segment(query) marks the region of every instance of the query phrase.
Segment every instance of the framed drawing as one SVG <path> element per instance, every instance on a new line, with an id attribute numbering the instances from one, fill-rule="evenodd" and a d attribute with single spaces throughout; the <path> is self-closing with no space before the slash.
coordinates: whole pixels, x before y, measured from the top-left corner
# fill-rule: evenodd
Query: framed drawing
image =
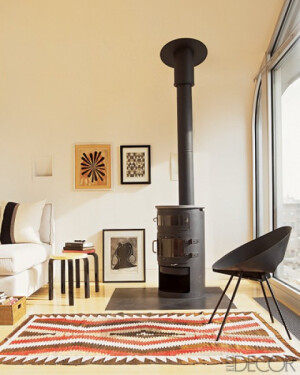
<path id="1" fill-rule="evenodd" d="M 103 232 L 103 282 L 145 282 L 145 229 L 105 229 Z"/>
<path id="2" fill-rule="evenodd" d="M 120 146 L 121 172 L 121 184 L 151 184 L 151 165 L 150 158 L 151 160 L 150 149 L 150 145 L 137 146 L 131 145 L 132 146 L 127 145 L 125 146 Z"/>
<path id="3" fill-rule="evenodd" d="M 96 190 L 103 189 L 111 189 L 111 146 L 107 144 L 88 144 L 86 145 L 75 145 L 75 189 L 92 189 Z"/>

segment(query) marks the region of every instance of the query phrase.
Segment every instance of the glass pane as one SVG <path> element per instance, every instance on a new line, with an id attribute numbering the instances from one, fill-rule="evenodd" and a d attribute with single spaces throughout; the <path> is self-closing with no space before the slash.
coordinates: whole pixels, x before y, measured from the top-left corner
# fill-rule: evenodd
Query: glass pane
<path id="1" fill-rule="evenodd" d="M 263 145 L 262 122 L 262 116 L 261 93 L 261 83 L 258 90 L 256 105 L 255 118 L 255 160 L 256 182 L 256 235 L 259 236 L 260 234 L 261 223 L 263 222 L 263 207 L 262 203 L 263 199 Z"/>
<path id="2" fill-rule="evenodd" d="M 189 216 L 187 215 L 158 215 L 158 226 L 185 226 L 189 224 Z"/>
<path id="3" fill-rule="evenodd" d="M 255 161 L 255 186 L 256 234 L 257 237 L 267 233 L 272 225 L 270 222 L 270 209 L 271 211 L 270 202 L 271 202 L 270 195 L 270 175 L 269 171 L 270 167 L 269 162 L 270 153 L 269 130 L 267 112 L 265 109 L 267 105 L 267 97 L 266 93 L 267 87 L 267 83 L 266 76 L 263 76 L 258 89 L 256 99 L 254 126 Z"/>
<path id="4" fill-rule="evenodd" d="M 275 148 L 274 173 L 274 218 L 276 228 L 287 224 L 293 228 L 285 258 L 277 270 L 276 277 L 280 279 L 300 291 L 300 77 L 300 42 L 294 46 L 273 71 L 273 83 L 274 133 Z"/>
<path id="5" fill-rule="evenodd" d="M 162 239 L 158 241 L 158 255 L 164 257 L 184 257 L 184 241 L 180 239 Z"/>
<path id="6" fill-rule="evenodd" d="M 291 3 L 287 10 L 286 16 L 285 17 L 281 28 L 272 50 L 271 52 L 272 56 L 276 51 L 286 39 L 294 28 L 299 23 L 300 19 L 300 1 L 298 0 L 293 0 L 295 1 L 291 1 Z"/>

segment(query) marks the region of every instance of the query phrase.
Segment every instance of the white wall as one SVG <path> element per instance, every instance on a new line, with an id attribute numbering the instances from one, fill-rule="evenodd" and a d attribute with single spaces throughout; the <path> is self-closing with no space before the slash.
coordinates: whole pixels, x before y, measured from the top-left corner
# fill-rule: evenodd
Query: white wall
<path id="1" fill-rule="evenodd" d="M 176 91 L 173 85 L 173 71 L 160 61 L 159 51 L 166 42 L 179 37 L 191 37 L 202 40 L 208 47 L 208 57 L 204 63 L 195 69 L 195 86 L 193 90 L 196 205 L 206 207 L 206 245 L 207 267 L 225 252 L 249 239 L 252 235 L 251 148 L 251 111 L 254 88 L 253 79 L 262 59 L 282 4 L 282 0 L 122 0 L 117 1 L 91 0 L 0 0 L 0 140 L 1 200 L 33 201 L 45 198 L 55 204 L 57 251 L 68 239 L 83 238 L 94 241 L 101 256 L 101 230 L 105 228 L 146 228 L 147 269 L 156 268 L 156 260 L 151 251 L 151 242 L 155 238 L 156 228 L 152 220 L 156 213 L 155 204 L 177 204 L 177 182 L 170 181 L 169 166 L 170 152 L 176 152 Z M 74 144 L 92 142 L 113 144 L 113 191 L 73 191 Z M 152 184 L 143 186 L 119 185 L 119 146 L 123 144 L 150 144 L 152 149 Z M 49 182 L 32 181 L 32 162 L 37 156 L 52 155 L 54 164 L 53 177 Z"/>

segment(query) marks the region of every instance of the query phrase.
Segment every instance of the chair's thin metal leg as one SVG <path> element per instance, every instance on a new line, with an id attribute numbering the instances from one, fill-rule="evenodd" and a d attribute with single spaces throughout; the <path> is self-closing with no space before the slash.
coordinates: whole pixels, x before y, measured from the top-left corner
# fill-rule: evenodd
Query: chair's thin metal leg
<path id="1" fill-rule="evenodd" d="M 270 284 L 266 276 L 265 275 L 265 280 L 267 283 L 269 289 L 271 293 L 272 297 L 274 301 L 280 316 L 283 324 L 287 333 L 287 334 L 290 340 L 291 338 L 291 337 L 285 322 L 281 312 L 279 306 L 272 289 Z"/>
<path id="2" fill-rule="evenodd" d="M 263 293 L 266 303 L 272 323 L 274 323 L 274 319 L 270 308 L 268 300 L 266 294 L 263 284 L 263 281 L 261 280 L 259 280 Z"/>
<path id="3" fill-rule="evenodd" d="M 224 296 L 234 276 L 232 275 L 229 280 L 217 304 L 208 322 L 208 324 L 211 323 L 214 316 Z"/>
<path id="4" fill-rule="evenodd" d="M 242 277 L 242 274 L 240 274 L 232 296 L 223 320 L 217 337 L 216 341 L 218 341 L 222 332 L 224 326 L 229 312 L 234 299 L 238 288 Z"/>

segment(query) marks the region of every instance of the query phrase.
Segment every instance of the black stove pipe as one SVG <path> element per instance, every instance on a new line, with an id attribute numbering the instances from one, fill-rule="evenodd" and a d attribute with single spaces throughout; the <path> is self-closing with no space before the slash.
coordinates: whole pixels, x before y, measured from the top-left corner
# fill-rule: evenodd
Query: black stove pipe
<path id="1" fill-rule="evenodd" d="M 180 38 L 172 41 L 165 45 L 161 51 L 160 55 L 163 62 L 167 65 L 174 68 L 174 85 L 177 89 L 177 122 L 178 144 L 178 162 L 179 184 L 179 205 L 194 205 L 194 184 L 193 161 L 193 130 L 192 107 L 192 94 L 191 89 L 194 84 L 194 67 L 204 61 L 207 55 L 207 48 L 203 43 L 197 40 L 189 38 Z"/>

